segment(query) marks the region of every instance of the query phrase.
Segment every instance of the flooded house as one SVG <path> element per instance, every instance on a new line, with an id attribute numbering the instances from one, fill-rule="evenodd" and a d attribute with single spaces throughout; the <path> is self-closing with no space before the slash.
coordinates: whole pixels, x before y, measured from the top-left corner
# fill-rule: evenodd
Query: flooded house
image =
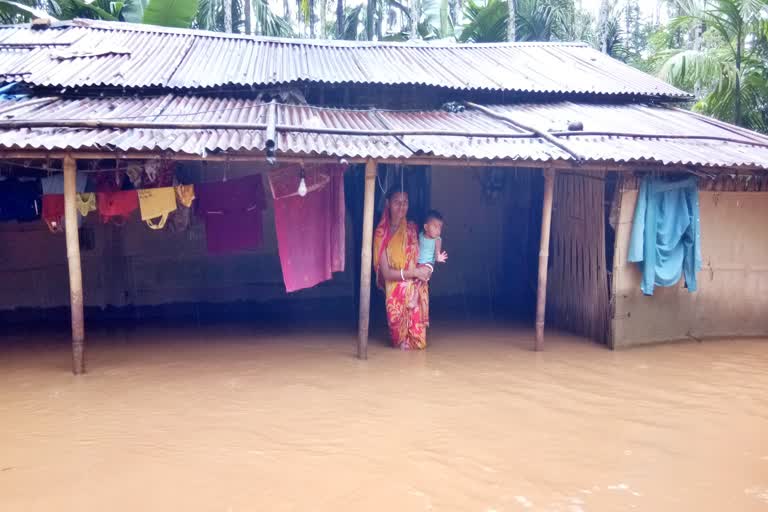
<path id="1" fill-rule="evenodd" d="M 768 335 L 768 229 L 768 137 L 682 109 L 690 95 L 579 43 L 428 44 L 277 39 L 86 20 L 41 25 L 0 27 L 0 213 L 0 308 L 6 321 L 46 318 L 57 310 L 71 315 L 75 374 L 84 372 L 88 322 L 126 315 L 167 315 L 168 322 L 187 323 L 189 315 L 274 314 L 297 305 L 310 318 L 341 308 L 353 312 L 341 321 L 358 323 L 357 356 L 367 358 L 372 292 L 372 236 L 384 192 L 395 185 L 409 192 L 414 220 L 433 208 L 445 214 L 450 262 L 431 286 L 432 299 L 468 322 L 483 314 L 519 320 L 530 326 L 530 348 L 544 348 L 545 323 L 615 348 L 682 339 Z M 643 248 L 638 204 L 651 212 L 653 188 L 687 183 L 685 250 L 656 263 L 677 266 L 665 286 L 654 286 L 654 268 L 641 267 Z M 646 231 L 661 219 L 647 217 Z"/>

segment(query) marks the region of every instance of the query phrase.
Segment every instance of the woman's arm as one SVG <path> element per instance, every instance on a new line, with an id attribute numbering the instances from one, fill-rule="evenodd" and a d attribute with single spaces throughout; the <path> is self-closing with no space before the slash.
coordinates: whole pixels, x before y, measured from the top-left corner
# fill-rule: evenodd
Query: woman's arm
<path id="1" fill-rule="evenodd" d="M 385 281 L 396 281 L 416 279 L 424 280 L 428 280 L 430 272 L 428 268 L 409 268 L 402 271 L 390 268 L 386 251 L 383 250 L 379 265 L 379 271 Z"/>

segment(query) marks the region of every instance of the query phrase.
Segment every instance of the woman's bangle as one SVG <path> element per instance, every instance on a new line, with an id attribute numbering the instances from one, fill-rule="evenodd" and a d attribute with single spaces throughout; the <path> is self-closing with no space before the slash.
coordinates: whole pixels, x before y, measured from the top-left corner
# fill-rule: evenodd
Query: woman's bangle
<path id="1" fill-rule="evenodd" d="M 404 270 L 402 269 L 400 270 L 401 280 L 404 281 L 406 280 L 404 274 Z"/>

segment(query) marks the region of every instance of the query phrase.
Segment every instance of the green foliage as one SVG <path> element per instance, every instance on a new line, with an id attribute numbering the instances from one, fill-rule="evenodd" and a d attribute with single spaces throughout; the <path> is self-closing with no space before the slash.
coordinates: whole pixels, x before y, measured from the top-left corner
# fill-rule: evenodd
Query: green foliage
<path id="1" fill-rule="evenodd" d="M 768 130 L 768 121 L 766 101 L 768 97 L 768 73 L 765 12 L 768 7 L 768 0 L 678 0 L 675 4 L 678 15 L 669 25 L 669 32 L 678 37 L 655 38 L 650 39 L 659 46 L 655 47 L 658 75 L 671 83 L 694 93 L 698 97 L 694 109 L 717 118 L 761 131 Z M 660 43 L 666 43 L 668 48 L 660 48 Z"/>
<path id="2" fill-rule="evenodd" d="M 44 10 L 37 7 L 36 2 L 22 1 L 0 0 L 0 23 L 5 24 L 9 24 L 29 22 L 32 18 L 47 17 L 50 15 Z"/>
<path id="3" fill-rule="evenodd" d="M 198 11 L 199 4 L 199 0 L 150 0 L 144 12 L 143 23 L 169 27 L 186 28 L 190 27 Z"/>

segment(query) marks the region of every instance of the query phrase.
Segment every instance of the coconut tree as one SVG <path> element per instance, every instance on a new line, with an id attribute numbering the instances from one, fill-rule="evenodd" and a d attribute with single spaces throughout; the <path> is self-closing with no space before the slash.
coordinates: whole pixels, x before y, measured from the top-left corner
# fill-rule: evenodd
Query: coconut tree
<path id="1" fill-rule="evenodd" d="M 52 5 L 40 5 L 37 1 L 31 0 L 0 0 L 0 23 L 5 24 L 10 24 L 28 22 L 33 19 L 38 18 L 55 18 L 52 14 L 54 9 Z"/>
<path id="2" fill-rule="evenodd" d="M 678 86 L 692 90 L 698 85 L 701 90 L 701 96 L 694 107 L 698 110 L 736 124 L 765 131 L 767 127 L 765 118 L 766 102 L 768 95 L 768 67 L 762 50 L 768 24 L 763 17 L 768 6 L 768 0 L 706 0 L 700 3 L 687 2 L 678 4 L 682 15 L 673 20 L 672 26 L 688 28 L 693 26 L 702 28 L 701 40 L 685 48 L 668 50 L 659 71 L 659 76 Z"/>
<path id="3" fill-rule="evenodd" d="M 572 0 L 515 0 L 515 40 L 522 41 L 574 40 L 571 36 L 584 31 L 573 23 L 588 20 L 575 6 Z M 507 0 L 489 0 L 485 3 L 480 3 L 475 0 L 469 0 L 465 6 L 464 17 L 466 22 L 458 39 L 465 42 L 495 42 L 508 40 L 509 28 L 509 4 Z"/>

